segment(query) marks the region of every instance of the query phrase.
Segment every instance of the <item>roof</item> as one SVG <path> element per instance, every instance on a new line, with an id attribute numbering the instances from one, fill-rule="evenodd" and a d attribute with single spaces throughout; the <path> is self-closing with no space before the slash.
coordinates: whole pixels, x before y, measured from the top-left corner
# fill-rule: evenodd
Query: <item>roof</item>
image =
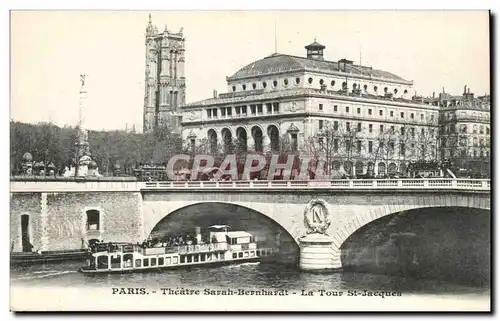
<path id="1" fill-rule="evenodd" d="M 307 49 L 319 48 L 322 49 L 327 48 L 325 47 L 326 46 L 319 44 L 315 39 L 314 42 L 304 47 Z"/>
<path id="2" fill-rule="evenodd" d="M 228 232 L 225 234 L 231 238 L 239 238 L 248 237 L 252 237 L 252 235 L 250 233 L 242 231 L 235 231 L 231 232 Z"/>
<path id="3" fill-rule="evenodd" d="M 190 107 L 195 107 L 210 106 L 220 104 L 222 105 L 227 104 L 234 104 L 252 101 L 260 100 L 264 101 L 265 100 L 282 98 L 298 96 L 319 94 L 317 95 L 330 95 L 334 98 L 351 97 L 362 99 L 371 99 L 381 101 L 391 102 L 410 103 L 416 105 L 421 105 L 423 104 L 410 99 L 398 98 L 390 98 L 390 99 L 378 96 L 367 94 L 363 94 L 360 96 L 354 96 L 350 94 L 346 94 L 341 91 L 327 91 L 326 94 L 321 92 L 319 89 L 307 88 L 293 88 L 291 89 L 267 92 L 260 92 L 253 95 L 244 92 L 245 96 L 240 93 L 233 93 L 215 98 L 210 98 L 203 100 L 190 103 L 183 106 L 183 108 Z"/>
<path id="4" fill-rule="evenodd" d="M 284 54 L 274 54 L 251 63 L 239 70 L 227 79 L 234 80 L 244 78 L 260 76 L 270 74 L 295 71 L 311 71 L 328 73 L 335 72 L 344 72 L 344 67 L 342 63 L 342 71 L 338 62 L 312 59 Z M 382 78 L 388 81 L 395 81 L 408 83 L 412 82 L 389 72 L 365 66 L 350 64 L 345 64 L 345 73 L 374 78 Z"/>
<path id="5" fill-rule="evenodd" d="M 225 228 L 229 228 L 229 225 L 211 225 L 213 226 L 209 226 L 209 228 L 220 229 Z"/>

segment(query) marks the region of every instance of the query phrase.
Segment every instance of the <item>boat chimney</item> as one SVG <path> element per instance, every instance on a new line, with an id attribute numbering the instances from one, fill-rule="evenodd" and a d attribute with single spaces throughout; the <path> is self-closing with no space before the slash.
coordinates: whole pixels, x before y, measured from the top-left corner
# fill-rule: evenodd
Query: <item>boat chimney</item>
<path id="1" fill-rule="evenodd" d="M 198 245 L 199 244 L 201 243 L 201 228 L 199 227 L 195 227 L 195 237 Z"/>

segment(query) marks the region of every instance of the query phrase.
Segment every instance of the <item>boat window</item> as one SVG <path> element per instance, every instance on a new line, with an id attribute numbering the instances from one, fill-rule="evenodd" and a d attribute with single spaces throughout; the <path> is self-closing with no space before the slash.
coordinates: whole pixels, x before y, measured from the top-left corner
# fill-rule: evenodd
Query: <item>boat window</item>
<path id="1" fill-rule="evenodd" d="M 249 252 L 245 251 L 247 252 L 244 252 L 244 257 L 249 257 Z"/>
<path id="2" fill-rule="evenodd" d="M 242 258 L 243 256 L 243 252 L 239 252 L 238 255 L 239 258 Z"/>
<path id="3" fill-rule="evenodd" d="M 157 260 L 156 258 L 151 258 L 151 266 L 156 266 Z"/>
<path id="4" fill-rule="evenodd" d="M 123 256 L 123 266 L 124 268 L 128 268 L 132 267 L 133 257 L 133 255 L 131 254 L 126 254 L 124 255 Z"/>
<path id="5" fill-rule="evenodd" d="M 255 257 L 255 251 L 251 251 L 250 253 L 250 257 Z"/>
<path id="6" fill-rule="evenodd" d="M 209 261 L 211 260 L 211 256 L 212 256 L 209 252 L 206 256 L 206 260 Z"/>
<path id="7" fill-rule="evenodd" d="M 158 258 L 158 265 L 160 266 L 164 265 L 164 258 L 162 257 L 160 258 Z"/>
<path id="8" fill-rule="evenodd" d="M 203 262 L 205 261 L 205 254 L 201 254 L 200 257 L 200 261 Z"/>
<path id="9" fill-rule="evenodd" d="M 268 249 L 268 254 L 272 254 L 272 249 Z"/>
<path id="10" fill-rule="evenodd" d="M 187 258 L 187 262 L 190 263 L 192 262 L 192 255 L 188 255 Z"/>
<path id="11" fill-rule="evenodd" d="M 145 258 L 144 260 L 143 258 L 143 265 L 144 267 L 148 267 L 149 265 L 149 259 Z"/>
<path id="12" fill-rule="evenodd" d="M 194 258 L 194 262 L 199 262 L 199 255 L 193 255 Z"/>
<path id="13" fill-rule="evenodd" d="M 108 267 L 108 256 L 106 255 L 102 255 L 97 258 L 97 268 L 100 269 L 107 269 Z"/>
<path id="14" fill-rule="evenodd" d="M 232 259 L 236 259 L 237 257 L 237 253 L 233 253 L 232 257 L 234 258 Z"/>
<path id="15" fill-rule="evenodd" d="M 121 255 L 117 255 L 115 256 L 111 256 L 111 268 L 116 269 L 116 268 L 120 268 L 121 264 Z"/>
<path id="16" fill-rule="evenodd" d="M 136 259 L 135 262 L 135 267 L 141 267 L 141 261 L 142 263 L 141 259 Z"/>
<path id="17" fill-rule="evenodd" d="M 257 256 L 260 256 L 261 255 L 260 250 L 257 250 L 256 254 L 257 252 Z"/>
<path id="18" fill-rule="evenodd" d="M 181 255 L 180 258 L 180 263 L 185 263 L 186 261 L 186 256 L 185 255 Z"/>
<path id="19" fill-rule="evenodd" d="M 173 260 L 173 264 L 178 264 L 178 257 L 174 257 Z"/>
<path id="20" fill-rule="evenodd" d="M 170 265 L 171 263 L 171 258 L 169 257 L 168 256 L 165 260 L 165 265 Z"/>

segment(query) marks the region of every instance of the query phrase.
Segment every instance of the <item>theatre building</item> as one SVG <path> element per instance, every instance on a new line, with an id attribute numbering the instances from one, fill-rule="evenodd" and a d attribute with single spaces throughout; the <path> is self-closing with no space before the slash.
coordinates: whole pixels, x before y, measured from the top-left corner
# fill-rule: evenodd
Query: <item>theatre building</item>
<path id="1" fill-rule="evenodd" d="M 182 137 L 195 149 L 201 145 L 208 145 L 209 151 L 215 151 L 219 148 L 226 152 L 234 151 L 236 145 L 240 151 L 277 153 L 284 150 L 293 153 L 326 156 L 331 168 L 351 174 L 381 174 L 405 172 L 405 166 L 412 160 L 437 157 L 437 132 L 439 107 L 412 98 L 413 83 L 389 72 L 355 64 L 349 60 L 327 61 L 324 56 L 326 47 L 315 41 L 306 47 L 306 57 L 301 57 L 276 53 L 248 64 L 227 78 L 227 93 L 216 94 L 211 98 L 182 106 Z"/>

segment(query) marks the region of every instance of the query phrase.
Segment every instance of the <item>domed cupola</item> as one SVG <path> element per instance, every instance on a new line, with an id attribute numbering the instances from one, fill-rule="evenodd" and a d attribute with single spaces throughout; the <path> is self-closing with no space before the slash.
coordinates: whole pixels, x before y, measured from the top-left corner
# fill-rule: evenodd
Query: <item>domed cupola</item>
<path id="1" fill-rule="evenodd" d="M 323 50 L 327 47 L 316 42 L 316 38 L 315 38 L 313 43 L 312 43 L 304 47 L 307 51 L 307 58 L 309 59 L 324 60 L 323 54 Z"/>

